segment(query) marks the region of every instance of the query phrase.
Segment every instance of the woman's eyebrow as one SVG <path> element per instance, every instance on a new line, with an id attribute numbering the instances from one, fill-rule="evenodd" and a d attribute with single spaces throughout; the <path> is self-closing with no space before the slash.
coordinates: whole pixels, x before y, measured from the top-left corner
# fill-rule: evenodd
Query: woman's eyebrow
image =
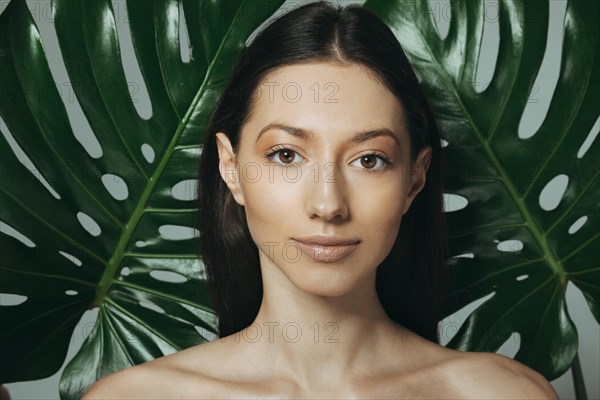
<path id="1" fill-rule="evenodd" d="M 260 139 L 261 135 L 265 132 L 272 129 L 276 129 L 284 131 L 300 139 L 305 141 L 315 137 L 315 133 L 310 130 L 286 125 L 278 123 L 271 123 L 262 128 L 256 140 L 256 142 Z M 353 137 L 346 141 L 346 143 L 354 142 L 355 143 L 359 143 L 367 141 L 380 136 L 392 138 L 399 146 L 400 144 L 398 138 L 393 132 L 393 131 L 387 128 L 376 128 L 378 129 L 369 130 L 356 133 Z"/>

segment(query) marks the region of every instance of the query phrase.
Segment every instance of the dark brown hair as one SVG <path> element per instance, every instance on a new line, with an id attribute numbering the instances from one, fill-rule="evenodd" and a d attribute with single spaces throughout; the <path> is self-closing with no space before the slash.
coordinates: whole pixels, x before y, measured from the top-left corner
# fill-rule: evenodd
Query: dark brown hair
<path id="1" fill-rule="evenodd" d="M 300 7 L 274 21 L 258 34 L 252 43 L 243 50 L 228 84 L 213 112 L 204 132 L 203 152 L 200 160 L 198 189 L 199 211 L 200 251 L 206 270 L 214 310 L 218 318 L 219 337 L 225 337 L 250 325 L 257 315 L 262 299 L 262 280 L 257 247 L 250 236 L 243 207 L 237 204 L 219 173 L 219 162 L 215 134 L 220 131 L 226 133 L 235 151 L 238 147 L 241 128 L 250 115 L 258 86 L 271 71 L 282 66 L 306 63 L 322 62 L 346 65 L 353 64 L 364 66 L 398 98 L 404 109 L 411 143 L 410 156 L 413 163 L 420 149 L 427 145 L 432 146 L 432 157 L 425 185 L 403 218 L 398 236 L 390 253 L 377 269 L 376 289 L 382 306 L 391 319 L 429 340 L 438 342 L 437 324 L 442 317 L 447 265 L 447 237 L 443 207 L 443 164 L 439 132 L 433 113 L 416 76 L 400 44 L 390 29 L 369 10 L 356 5 L 342 6 L 318 2 Z"/>

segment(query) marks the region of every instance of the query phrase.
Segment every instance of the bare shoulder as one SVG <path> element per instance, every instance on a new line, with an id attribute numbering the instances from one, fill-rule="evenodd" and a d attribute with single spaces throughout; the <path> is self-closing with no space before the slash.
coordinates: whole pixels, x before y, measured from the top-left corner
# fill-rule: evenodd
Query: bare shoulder
<path id="1" fill-rule="evenodd" d="M 186 355 L 184 350 L 171 355 L 166 356 L 110 374 L 91 385 L 83 396 L 81 400 L 120 399 L 146 399 L 187 398 L 191 399 L 214 398 L 215 385 L 214 380 L 204 376 L 201 372 L 193 371 L 185 366 Z"/>
<path id="2" fill-rule="evenodd" d="M 148 369 L 140 365 L 128 368 L 111 374 L 99 380 L 89 387 L 82 397 L 83 400 L 118 398 L 133 398 L 133 396 L 141 396 L 145 393 L 140 393 L 140 387 L 145 388 L 148 386 L 139 386 L 143 381 L 152 382 L 152 379 L 148 379 L 150 376 Z"/>
<path id="3" fill-rule="evenodd" d="M 448 369 L 448 376 L 453 382 L 452 386 L 458 390 L 464 398 L 477 398 L 532 399 L 558 399 L 558 396 L 548 381 L 540 373 L 513 359 L 496 353 L 480 352 L 464 352 L 462 356 L 454 358 Z"/>

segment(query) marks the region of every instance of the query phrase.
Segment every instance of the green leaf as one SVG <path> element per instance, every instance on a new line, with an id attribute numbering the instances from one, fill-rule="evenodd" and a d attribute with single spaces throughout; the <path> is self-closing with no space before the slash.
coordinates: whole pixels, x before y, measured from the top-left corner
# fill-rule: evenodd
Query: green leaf
<path id="1" fill-rule="evenodd" d="M 219 2 L 183 1 L 183 8 L 193 55 L 188 63 L 181 60 L 179 32 L 180 17 L 178 0 L 127 0 L 128 23 L 136 55 L 150 100 L 153 115 L 142 119 L 132 102 L 121 59 L 115 13 L 109 0 L 80 1 L 53 0 L 52 13 L 62 56 L 76 98 L 101 148 L 101 155 L 89 154 L 78 141 L 50 70 L 38 30 L 24 0 L 13 0 L 0 17 L 0 74 L 2 78 L 0 114 L 16 142 L 39 171 L 36 177 L 17 159 L 4 135 L 0 135 L 1 178 L 0 183 L 0 217 L 6 232 L 12 228 L 30 240 L 26 242 L 4 233 L 0 234 L 0 279 L 4 298 L 18 301 L 0 307 L 0 317 L 3 327 L 0 336 L 0 383 L 44 378 L 56 372 L 64 361 L 73 330 L 84 311 L 99 306 L 98 320 L 79 353 L 69 363 L 61 379 L 61 398 L 79 398 L 90 384 L 108 374 L 208 340 L 199 333 L 216 334 L 216 327 L 201 261 L 197 257 L 196 199 L 173 197 L 173 186 L 193 183 L 197 174 L 202 130 L 222 92 L 235 63 L 250 34 L 279 8 L 284 1 L 238 0 Z M 126 186 L 126 198 L 112 195 L 104 181 Z M 162 229 L 170 225 L 178 226 L 183 236 L 171 237 Z M 87 230 L 80 221 L 87 218 L 97 223 L 99 233 Z M 40 175 L 52 189 L 53 194 L 37 179 Z"/>
<path id="2" fill-rule="evenodd" d="M 542 373 L 550 381 L 568 370 L 578 348 L 577 332 L 565 305 L 566 284 L 571 281 L 582 291 L 596 319 L 600 321 L 600 267 L 596 252 L 600 247 L 599 218 L 600 214 L 599 141 L 595 141 L 582 157 L 578 152 L 599 116 L 598 97 L 600 90 L 600 37 L 597 17 L 600 13 L 600 3 L 593 1 L 568 1 L 559 78 L 545 119 L 535 134 L 527 139 L 518 138 L 519 124 L 542 62 L 548 34 L 549 3 L 541 2 L 500 0 L 498 18 L 500 41 L 496 69 L 488 88 L 478 94 L 474 87 L 479 54 L 481 50 L 485 11 L 483 1 L 452 1 L 449 33 L 444 40 L 438 36 L 426 1 L 368 0 L 366 5 L 392 28 L 420 77 L 441 125 L 443 139 L 449 143 L 444 149 L 447 162 L 445 192 L 468 199 L 468 207 L 447 213 L 452 257 L 449 262 L 457 274 L 457 301 L 447 308 L 448 315 L 476 300 L 489 296 L 468 318 L 447 346 L 461 350 L 494 352 L 515 332 L 520 333 L 521 343 L 515 359 Z M 540 194 L 548 182 L 561 173 L 569 177 L 566 190 L 556 208 L 546 210 L 539 205 Z M 569 228 L 583 216 L 586 222 L 575 233 L 569 233 Z M 513 240 L 523 242 L 521 247 L 503 248 Z"/>

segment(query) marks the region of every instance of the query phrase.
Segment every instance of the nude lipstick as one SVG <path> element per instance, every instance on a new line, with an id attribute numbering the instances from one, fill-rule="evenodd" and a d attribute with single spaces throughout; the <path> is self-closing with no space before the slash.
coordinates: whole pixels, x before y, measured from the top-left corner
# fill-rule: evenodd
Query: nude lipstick
<path id="1" fill-rule="evenodd" d="M 357 239 L 349 239 L 333 236 L 309 236 L 307 237 L 291 238 L 298 246 L 305 255 L 315 262 L 332 263 L 338 262 L 345 258 L 354 252 L 361 241 Z"/>

